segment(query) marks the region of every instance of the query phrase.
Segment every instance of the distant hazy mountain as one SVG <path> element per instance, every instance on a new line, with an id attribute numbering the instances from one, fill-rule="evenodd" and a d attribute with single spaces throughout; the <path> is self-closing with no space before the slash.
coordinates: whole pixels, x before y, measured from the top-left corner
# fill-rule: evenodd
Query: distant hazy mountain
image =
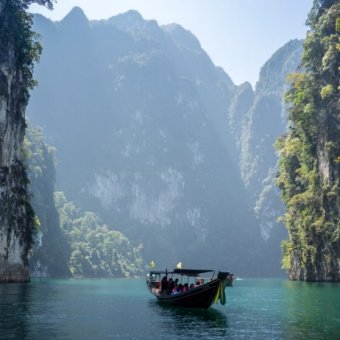
<path id="1" fill-rule="evenodd" d="M 159 26 L 156 21 L 145 21 L 138 12 L 132 11 L 102 21 L 89 21 L 80 8 L 74 8 L 61 22 L 53 22 L 39 15 L 34 17 L 35 29 L 41 36 L 44 49 L 40 63 L 36 70 L 39 87 L 33 91 L 29 109 L 31 121 L 42 126 L 50 142 L 58 149 L 57 186 L 82 208 L 97 212 L 104 222 L 120 230 L 136 243 L 143 242 L 146 261 L 153 259 L 161 266 L 172 266 L 180 260 L 187 266 L 212 266 L 227 267 L 242 275 L 268 275 L 280 272 L 280 249 L 276 243 L 265 242 L 252 209 L 254 198 L 249 198 L 249 185 L 254 186 L 254 197 L 260 192 L 260 185 L 253 185 L 255 174 L 249 165 L 256 166 L 255 148 L 262 147 L 260 136 L 247 138 L 246 133 L 262 133 L 256 119 L 270 122 L 271 137 L 264 144 L 266 148 L 271 146 L 284 125 L 280 118 L 284 70 L 278 69 L 278 80 L 269 75 L 266 85 L 266 70 L 275 69 L 275 65 L 264 67 L 255 94 L 249 85 L 235 86 L 222 69 L 215 67 L 195 37 L 179 25 Z M 266 178 L 275 155 L 271 149 L 270 162 L 264 163 L 258 178 Z M 275 94 L 268 91 L 269 81 L 276 81 Z M 268 108 L 260 119 L 261 108 Z M 269 108 L 275 109 L 274 116 L 270 116 Z M 282 68 L 284 63 L 277 61 L 277 67 Z"/>
<path id="2" fill-rule="evenodd" d="M 287 117 L 284 97 L 289 85 L 287 81 L 288 74 L 296 70 L 301 60 L 302 50 L 302 42 L 294 39 L 286 44 L 276 52 L 272 56 L 261 69 L 259 80 L 256 85 L 255 92 L 248 83 L 240 86 L 231 102 L 229 113 L 229 124 L 240 154 L 240 168 L 242 179 L 249 195 L 261 228 L 262 235 L 266 239 L 270 238 L 276 224 L 276 219 L 283 211 L 283 207 L 279 198 L 279 194 L 274 182 L 277 174 L 277 157 L 274 146 L 276 139 L 287 131 Z"/>

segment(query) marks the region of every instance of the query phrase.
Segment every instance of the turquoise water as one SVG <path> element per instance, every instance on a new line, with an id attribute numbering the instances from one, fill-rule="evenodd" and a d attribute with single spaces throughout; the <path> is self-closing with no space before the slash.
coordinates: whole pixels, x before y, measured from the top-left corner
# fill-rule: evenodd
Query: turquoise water
<path id="1" fill-rule="evenodd" d="M 146 289 L 144 280 L 134 279 L 98 280 L 59 280 L 46 279 L 28 284 L 0 284 L 0 339 L 194 339 L 340 339 L 340 284 L 333 284 L 292 282 L 285 280 L 260 279 L 236 281 L 234 287 L 227 289 L 227 302 L 225 306 L 215 305 L 208 310 L 193 310 L 161 306 Z"/>

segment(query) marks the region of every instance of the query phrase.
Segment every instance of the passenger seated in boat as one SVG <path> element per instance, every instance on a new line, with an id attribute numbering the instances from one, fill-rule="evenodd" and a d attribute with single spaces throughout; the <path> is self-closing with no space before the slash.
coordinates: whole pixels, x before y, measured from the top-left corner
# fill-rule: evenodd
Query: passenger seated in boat
<path id="1" fill-rule="evenodd" d="M 181 293 L 183 290 L 183 285 L 181 284 L 179 284 L 177 290 L 177 291 Z"/>
<path id="2" fill-rule="evenodd" d="M 195 286 L 192 282 L 189 287 L 189 289 L 191 289 L 195 288 Z"/>
<path id="3" fill-rule="evenodd" d="M 204 284 L 204 279 L 197 279 L 196 282 L 196 286 L 198 286 Z"/>
<path id="4" fill-rule="evenodd" d="M 182 290 L 183 292 L 187 292 L 189 289 L 188 283 L 185 283 Z"/>
<path id="5" fill-rule="evenodd" d="M 175 283 L 172 278 L 170 278 L 168 283 L 168 287 L 167 292 L 169 296 L 172 292 L 175 286 Z"/>
<path id="6" fill-rule="evenodd" d="M 177 292 L 178 288 L 178 284 L 179 280 L 177 277 L 174 282 L 174 288 Z"/>
<path id="7" fill-rule="evenodd" d="M 178 281 L 180 280 L 176 279 L 174 282 L 173 288 L 171 292 L 171 294 L 179 293 L 178 292 Z"/>
<path id="8" fill-rule="evenodd" d="M 167 291 L 168 287 L 168 282 L 166 276 L 164 276 L 161 281 L 161 291 L 162 293 Z"/>

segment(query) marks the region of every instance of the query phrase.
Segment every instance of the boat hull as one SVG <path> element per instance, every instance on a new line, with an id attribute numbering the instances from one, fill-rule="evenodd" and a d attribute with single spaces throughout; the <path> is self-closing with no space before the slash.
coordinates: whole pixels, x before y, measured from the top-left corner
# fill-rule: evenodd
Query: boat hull
<path id="1" fill-rule="evenodd" d="M 221 281 L 219 278 L 209 282 L 198 287 L 196 287 L 184 293 L 180 293 L 169 295 L 156 294 L 149 290 L 161 303 L 174 306 L 192 308 L 202 308 L 206 309 L 210 307 L 214 301 Z"/>

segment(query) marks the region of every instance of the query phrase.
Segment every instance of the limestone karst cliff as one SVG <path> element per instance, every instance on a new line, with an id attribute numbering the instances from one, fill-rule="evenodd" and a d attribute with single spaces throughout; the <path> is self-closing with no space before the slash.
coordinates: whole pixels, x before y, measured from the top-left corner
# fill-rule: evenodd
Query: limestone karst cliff
<path id="1" fill-rule="evenodd" d="M 283 211 L 283 207 L 279 197 L 279 192 L 275 184 L 275 179 L 277 171 L 277 157 L 274 145 L 276 138 L 287 130 L 287 114 L 284 102 L 284 95 L 288 86 L 287 77 L 289 73 L 295 72 L 301 60 L 302 50 L 302 41 L 291 40 L 274 53 L 261 69 L 260 75 L 254 91 L 248 83 L 243 84 L 236 92 L 231 102 L 229 113 L 229 126 L 235 139 L 236 144 L 239 150 L 239 159 L 241 176 L 260 226 L 263 238 L 270 242 L 273 237 L 280 239 L 284 238 L 284 228 L 279 228 L 276 219 Z"/>
<path id="2" fill-rule="evenodd" d="M 33 61 L 38 58 L 40 50 L 39 46 L 35 41 L 35 37 L 31 29 L 31 17 L 26 12 L 28 4 L 35 1 L 13 1 L 1 0 L 0 5 L 0 144 L 0 282 L 23 282 L 30 281 L 27 268 L 28 262 L 27 258 L 32 242 L 32 236 L 35 226 L 34 212 L 29 202 L 29 196 L 27 192 L 27 177 L 22 158 L 22 146 L 25 130 L 25 111 L 29 96 L 28 89 L 33 85 L 32 74 Z M 37 3 L 50 5 L 50 1 L 40 1 Z"/>
<path id="3" fill-rule="evenodd" d="M 284 253 L 283 264 L 288 271 L 290 278 L 294 280 L 319 281 L 340 281 L 340 189 L 339 181 L 340 163 L 340 106 L 339 85 L 340 49 L 339 45 L 340 31 L 340 2 L 319 0 L 314 2 L 308 21 L 310 28 L 304 44 L 303 71 L 292 75 L 292 86 L 287 94 L 287 98 L 291 104 L 290 113 L 290 133 L 278 140 L 277 144 L 280 152 L 280 173 L 278 182 L 286 208 L 284 218 L 289 234 L 289 239 L 282 244 Z"/>
<path id="4" fill-rule="evenodd" d="M 158 253 L 158 266 L 178 262 L 179 258 L 192 265 L 224 265 L 238 268 L 243 274 L 250 268 L 256 276 L 259 272 L 256 266 L 262 256 L 255 244 L 264 244 L 260 234 L 253 226 L 251 214 L 247 214 L 248 206 L 235 157 L 236 149 L 228 131 L 227 112 L 231 95 L 236 87 L 222 69 L 216 68 L 194 35 L 178 25 L 159 26 L 155 20 L 144 20 L 138 12 L 132 11 L 105 20 L 95 21 L 88 20 L 80 8 L 75 8 L 58 24 L 38 15 L 34 19 L 36 31 L 41 34 L 44 50 L 35 74 L 40 84 L 33 93 L 29 112 L 31 123 L 43 126 L 49 143 L 57 148 L 59 161 L 56 171 L 56 183 L 69 199 L 83 209 L 97 213 L 106 224 L 116 227 L 136 245 L 143 243 L 143 251 L 147 263 Z M 228 248 L 228 265 L 224 262 Z M 278 255 L 275 267 L 280 268 Z"/>

